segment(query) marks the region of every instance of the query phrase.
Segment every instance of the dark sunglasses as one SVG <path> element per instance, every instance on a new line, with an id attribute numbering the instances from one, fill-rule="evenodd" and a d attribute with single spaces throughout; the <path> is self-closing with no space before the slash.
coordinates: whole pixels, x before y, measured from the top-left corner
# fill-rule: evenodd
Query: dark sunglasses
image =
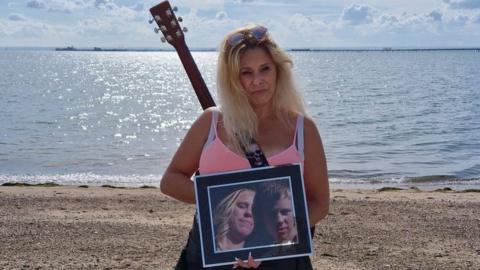
<path id="1" fill-rule="evenodd" d="M 266 27 L 260 26 L 256 26 L 252 28 L 242 32 L 236 33 L 229 37 L 227 41 L 230 46 L 233 47 L 245 41 L 250 36 L 254 38 L 256 42 L 260 42 L 266 35 L 267 31 L 268 31 Z"/>

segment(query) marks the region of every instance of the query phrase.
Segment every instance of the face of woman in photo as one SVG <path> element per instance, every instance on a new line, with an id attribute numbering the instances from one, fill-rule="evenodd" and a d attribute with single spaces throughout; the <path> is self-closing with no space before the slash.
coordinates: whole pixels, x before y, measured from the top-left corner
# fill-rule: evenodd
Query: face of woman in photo
<path id="1" fill-rule="evenodd" d="M 251 190 L 248 190 L 241 192 L 237 199 L 233 208 L 232 214 L 229 221 L 230 229 L 230 235 L 242 239 L 246 237 L 251 234 L 254 228 L 254 222 L 252 210 L 253 203 L 255 195 L 255 192 Z"/>
<path id="2" fill-rule="evenodd" d="M 277 77 L 276 67 L 271 56 L 265 49 L 257 47 L 255 48 L 246 50 L 240 59 L 240 73 L 239 77 L 242 85 L 247 94 L 250 103 L 254 106 L 261 106 L 271 102 L 276 88 L 276 81 Z"/>
<path id="3" fill-rule="evenodd" d="M 282 198 L 275 203 L 273 208 L 266 217 L 266 225 L 268 233 L 273 237 L 274 237 L 277 243 L 283 243 L 287 242 L 292 241 L 297 234 L 295 223 L 295 218 L 293 210 L 292 200 L 286 196 L 282 196 Z"/>

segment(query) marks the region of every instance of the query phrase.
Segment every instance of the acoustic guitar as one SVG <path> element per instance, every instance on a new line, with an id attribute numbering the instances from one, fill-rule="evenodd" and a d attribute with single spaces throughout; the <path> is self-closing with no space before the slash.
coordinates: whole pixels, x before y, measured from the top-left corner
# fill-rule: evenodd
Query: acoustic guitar
<path id="1" fill-rule="evenodd" d="M 159 4 L 149 9 L 154 19 L 150 20 L 151 23 L 156 22 L 159 27 L 154 29 L 156 33 L 160 32 L 163 34 L 162 41 L 167 42 L 173 46 L 177 52 L 201 105 L 204 110 L 209 107 L 215 106 L 215 103 L 206 85 L 185 41 L 184 33 L 188 29 L 179 27 L 179 21 L 182 21 L 181 17 L 177 18 L 174 12 L 176 9 L 171 7 L 169 1 L 164 1 Z"/>

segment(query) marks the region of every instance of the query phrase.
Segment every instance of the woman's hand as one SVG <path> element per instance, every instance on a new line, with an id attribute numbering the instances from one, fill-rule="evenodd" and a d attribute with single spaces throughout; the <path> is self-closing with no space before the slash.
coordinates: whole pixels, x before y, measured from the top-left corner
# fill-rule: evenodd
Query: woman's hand
<path id="1" fill-rule="evenodd" d="M 239 267 L 246 268 L 258 268 L 261 263 L 262 262 L 256 262 L 251 255 L 251 251 L 249 254 L 248 260 L 246 261 L 244 261 L 238 258 L 234 258 L 236 259 L 236 261 L 233 266 L 234 269 Z"/>

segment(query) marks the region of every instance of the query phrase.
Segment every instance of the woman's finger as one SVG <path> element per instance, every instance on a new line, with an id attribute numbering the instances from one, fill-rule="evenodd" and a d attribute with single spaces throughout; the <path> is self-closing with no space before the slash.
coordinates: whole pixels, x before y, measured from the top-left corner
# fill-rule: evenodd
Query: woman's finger
<path id="1" fill-rule="evenodd" d="M 248 263 L 247 263 L 250 269 L 251 268 L 258 268 L 261 262 L 256 262 L 251 255 L 251 251 L 249 254 L 248 261 Z"/>
<path id="2" fill-rule="evenodd" d="M 234 269 L 238 268 L 239 267 L 245 268 L 249 268 L 247 263 L 240 259 L 236 257 L 235 258 L 236 262 L 234 263 L 233 268 Z"/>
<path id="3" fill-rule="evenodd" d="M 248 260 L 246 261 L 244 261 L 236 257 L 235 258 L 235 263 L 234 263 L 232 268 L 235 269 L 239 267 L 246 268 L 258 268 L 261 263 L 262 262 L 259 262 L 255 261 L 251 255 L 251 253 L 249 253 Z"/>

